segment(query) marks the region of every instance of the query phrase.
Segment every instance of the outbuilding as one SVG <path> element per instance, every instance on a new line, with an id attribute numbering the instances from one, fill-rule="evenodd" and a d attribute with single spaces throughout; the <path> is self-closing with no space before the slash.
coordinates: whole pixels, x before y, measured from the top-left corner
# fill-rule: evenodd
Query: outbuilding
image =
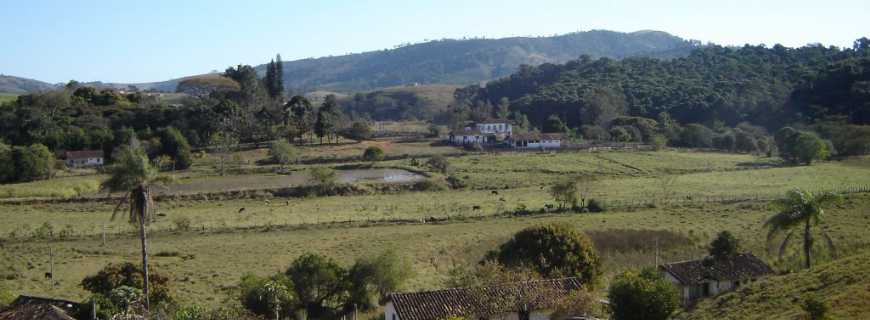
<path id="1" fill-rule="evenodd" d="M 678 262 L 661 265 L 659 268 L 665 277 L 677 286 L 681 294 L 683 305 L 690 305 L 702 298 L 715 296 L 719 294 L 733 290 L 740 286 L 773 273 L 772 268 L 763 261 L 750 253 L 742 253 L 723 257 L 716 257 L 712 256 L 697 260 Z"/>

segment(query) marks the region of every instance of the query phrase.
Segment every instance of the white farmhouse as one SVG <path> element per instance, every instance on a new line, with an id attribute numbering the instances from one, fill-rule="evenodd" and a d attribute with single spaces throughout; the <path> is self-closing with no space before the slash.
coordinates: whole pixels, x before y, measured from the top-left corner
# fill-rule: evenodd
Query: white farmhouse
<path id="1" fill-rule="evenodd" d="M 459 131 L 455 131 L 450 133 L 449 138 L 450 143 L 456 145 L 467 145 L 478 144 L 485 145 L 489 140 L 488 135 L 483 133 L 478 130 L 468 129 L 470 130 Z"/>
<path id="2" fill-rule="evenodd" d="M 81 151 L 67 151 L 64 153 L 65 161 L 65 165 L 69 168 L 92 167 L 104 165 L 104 155 L 102 150 L 83 150 Z"/>
<path id="3" fill-rule="evenodd" d="M 475 124 L 476 129 L 485 134 L 501 135 L 506 136 L 510 136 L 512 133 L 512 126 L 509 122 L 493 121 L 488 122 L 483 122 Z"/>
<path id="4" fill-rule="evenodd" d="M 683 305 L 690 305 L 702 298 L 715 296 L 722 293 L 733 290 L 742 285 L 773 273 L 773 271 L 767 264 L 750 253 L 744 253 L 725 257 L 708 257 L 703 259 L 666 264 L 659 267 L 665 278 L 672 282 L 680 291 Z"/>
<path id="5" fill-rule="evenodd" d="M 511 136 L 508 140 L 511 147 L 517 149 L 558 149 L 562 147 L 563 136 L 559 134 L 526 133 L 528 134 L 516 134 Z"/>
<path id="6" fill-rule="evenodd" d="M 576 278 L 568 278 L 520 282 L 488 287 L 472 288 L 457 288 L 407 293 L 394 293 L 389 295 L 385 310 L 385 320 L 443 320 L 452 317 L 465 317 L 469 319 L 506 320 L 528 319 L 533 320 L 550 320 L 555 307 L 555 302 L 577 290 L 582 290 L 582 282 Z"/>

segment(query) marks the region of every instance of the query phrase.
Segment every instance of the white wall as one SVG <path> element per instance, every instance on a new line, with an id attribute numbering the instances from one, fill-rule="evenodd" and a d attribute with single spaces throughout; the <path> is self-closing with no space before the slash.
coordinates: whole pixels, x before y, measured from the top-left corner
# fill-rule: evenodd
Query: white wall
<path id="1" fill-rule="evenodd" d="M 400 320 L 396 312 L 395 306 L 394 306 L 392 302 L 387 302 L 386 306 L 385 307 L 385 320 Z"/>

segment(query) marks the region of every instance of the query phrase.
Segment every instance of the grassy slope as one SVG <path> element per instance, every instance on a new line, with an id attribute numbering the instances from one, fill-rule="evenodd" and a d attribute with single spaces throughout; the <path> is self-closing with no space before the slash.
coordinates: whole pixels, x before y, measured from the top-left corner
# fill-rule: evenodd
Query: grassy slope
<path id="1" fill-rule="evenodd" d="M 17 94 L 5 93 L 0 93 L 0 104 L 11 101 L 15 101 L 16 100 L 18 95 Z"/>
<path id="2" fill-rule="evenodd" d="M 372 255 L 393 248 L 413 261 L 417 275 L 409 285 L 409 289 L 440 287 L 452 265 L 474 263 L 487 251 L 520 229 L 535 224 L 558 222 L 570 224 L 582 230 L 635 229 L 669 230 L 695 240 L 683 247 L 662 252 L 663 260 L 673 261 L 696 257 L 703 252 L 702 246 L 720 230 L 730 230 L 742 240 L 746 248 L 764 256 L 762 220 L 771 213 L 761 203 L 742 203 L 729 205 L 715 205 L 594 214 L 491 219 L 447 224 L 423 224 L 321 229 L 313 227 L 290 229 L 261 228 L 246 230 L 239 229 L 214 232 L 156 232 L 151 235 L 152 254 L 158 270 L 167 274 L 174 280 L 176 293 L 185 301 L 200 299 L 211 305 L 220 301 L 224 294 L 216 288 L 231 288 L 243 273 L 250 272 L 263 275 L 284 269 L 297 256 L 306 252 L 317 252 L 331 256 L 349 265 L 355 258 Z M 0 272 L 3 278 L 14 275 L 9 282 L 14 291 L 35 294 L 48 294 L 52 293 L 42 280 L 42 274 L 48 269 L 47 247 L 55 248 L 56 275 L 60 284 L 54 291 L 65 297 L 80 298 L 85 294 L 77 285 L 82 278 L 112 261 L 137 261 L 138 245 L 134 236 L 111 236 L 107 247 L 102 247 L 98 236 L 86 239 L 51 242 L 30 241 L 6 243 L 0 259 Z M 870 206 L 870 195 L 854 196 L 846 206 L 829 210 L 828 228 L 843 249 L 866 247 L 870 242 L 865 231 L 870 225 L 864 209 Z M 608 275 L 626 269 L 653 265 L 654 256 L 650 250 L 642 251 L 601 251 Z M 155 256 L 161 252 L 177 252 L 179 256 L 194 255 L 193 259 Z M 106 221 L 106 215 L 99 214 L 100 221 Z M 123 227 L 124 223 L 116 223 L 115 227 Z"/>
<path id="3" fill-rule="evenodd" d="M 799 304 L 806 295 L 816 295 L 831 305 L 831 315 L 835 319 L 865 319 L 870 312 L 870 283 L 866 282 L 870 274 L 870 250 L 863 253 L 817 266 L 811 270 L 773 277 L 745 287 L 739 290 L 702 303 L 691 313 L 683 316 L 688 319 L 795 319 L 803 314 Z"/>

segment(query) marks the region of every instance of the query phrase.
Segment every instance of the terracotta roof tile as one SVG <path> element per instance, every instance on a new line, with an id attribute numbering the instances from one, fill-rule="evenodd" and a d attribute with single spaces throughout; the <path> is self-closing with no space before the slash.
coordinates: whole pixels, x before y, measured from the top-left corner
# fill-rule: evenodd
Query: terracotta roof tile
<path id="1" fill-rule="evenodd" d="M 405 320 L 442 320 L 452 316 L 463 316 L 487 314 L 497 314 L 511 312 L 516 306 L 510 302 L 512 297 L 543 297 L 547 295 L 537 295 L 536 292 L 554 292 L 561 295 L 566 296 L 571 292 L 582 288 L 582 282 L 577 278 L 557 279 L 524 282 L 477 288 L 457 288 L 407 293 L 392 293 L 389 298 L 395 307 L 400 319 Z M 555 301 L 550 298 L 545 301 L 531 301 L 540 308 L 554 307 Z"/>
<path id="2" fill-rule="evenodd" d="M 688 285 L 701 283 L 705 280 L 738 280 L 755 279 L 774 272 L 765 262 L 750 253 L 744 253 L 725 258 L 717 258 L 709 257 L 704 259 L 666 264 L 659 267 L 672 275 L 682 283 Z"/>

